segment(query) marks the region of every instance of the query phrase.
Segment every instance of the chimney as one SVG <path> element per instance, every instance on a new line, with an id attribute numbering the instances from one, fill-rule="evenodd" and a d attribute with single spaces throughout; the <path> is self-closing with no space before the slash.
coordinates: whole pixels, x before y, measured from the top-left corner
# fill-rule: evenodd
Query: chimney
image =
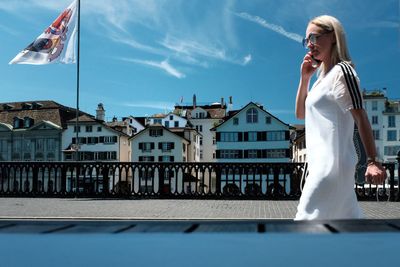
<path id="1" fill-rule="evenodd" d="M 105 121 L 105 112 L 104 107 L 102 103 L 99 103 L 97 108 L 96 111 L 96 119 L 101 121 Z"/>
<path id="2" fill-rule="evenodd" d="M 197 108 L 196 107 L 196 96 L 194 93 L 193 98 L 193 109 Z"/>
<path id="3" fill-rule="evenodd" d="M 233 103 L 232 96 L 229 96 L 229 102 L 228 109 L 231 110 L 233 109 Z"/>
<path id="4" fill-rule="evenodd" d="M 225 98 L 221 97 L 221 108 L 225 107 L 224 106 L 224 99 Z"/>

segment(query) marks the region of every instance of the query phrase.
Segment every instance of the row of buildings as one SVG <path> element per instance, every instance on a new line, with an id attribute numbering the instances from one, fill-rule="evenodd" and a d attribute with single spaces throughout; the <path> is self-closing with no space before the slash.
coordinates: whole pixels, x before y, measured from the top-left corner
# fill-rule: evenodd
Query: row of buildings
<path id="1" fill-rule="evenodd" d="M 224 101 L 203 105 L 197 105 L 195 95 L 190 105 L 176 105 L 174 110 L 167 114 L 159 114 L 147 117 L 128 116 L 119 120 L 115 118 L 110 122 L 105 121 L 105 110 L 103 104 L 98 105 L 95 116 L 80 111 L 77 121 L 76 110 L 52 101 L 31 101 L 0 104 L 0 161 L 102 161 L 143 162 L 291 162 L 290 132 L 292 127 L 266 111 L 261 105 L 251 102 L 239 110 L 228 110 Z"/>
<path id="2" fill-rule="evenodd" d="M 76 110 L 52 101 L 31 101 L 0 104 L 0 161 L 111 161 L 136 162 L 304 162 L 307 158 L 304 130 L 304 125 L 289 125 L 265 110 L 261 105 L 251 102 L 239 110 L 234 110 L 222 100 L 219 102 L 197 105 L 195 95 L 191 104 L 177 104 L 172 112 L 145 117 L 128 116 L 121 119 L 114 118 L 110 121 L 105 121 L 105 110 L 103 104 L 98 104 L 95 116 L 81 111 L 76 121 Z M 386 162 L 395 162 L 400 146 L 400 101 L 387 99 L 386 90 L 364 91 L 364 101 L 366 110 L 371 123 L 379 157 Z"/>

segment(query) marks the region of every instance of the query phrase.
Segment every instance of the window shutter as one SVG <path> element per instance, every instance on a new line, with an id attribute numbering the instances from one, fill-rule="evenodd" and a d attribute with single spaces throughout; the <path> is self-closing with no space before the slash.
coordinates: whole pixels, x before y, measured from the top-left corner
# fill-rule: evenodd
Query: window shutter
<path id="1" fill-rule="evenodd" d="M 174 143 L 174 142 L 169 143 L 171 144 L 171 149 L 174 149 L 175 148 Z"/>
<path id="2" fill-rule="evenodd" d="M 139 149 L 142 150 L 143 148 L 143 143 L 140 142 L 139 145 Z"/>
<path id="3" fill-rule="evenodd" d="M 257 150 L 257 158 L 262 158 L 262 150 Z"/>
<path id="4" fill-rule="evenodd" d="M 221 141 L 221 133 L 220 132 L 216 132 L 216 140 L 217 142 Z"/>
<path id="5" fill-rule="evenodd" d="M 285 140 L 290 140 L 290 131 L 285 131 Z"/>
<path id="6" fill-rule="evenodd" d="M 244 158 L 248 158 L 248 150 L 244 150 Z"/>
<path id="7" fill-rule="evenodd" d="M 151 142 L 151 149 L 154 149 L 155 147 L 155 146 L 154 142 Z"/>
<path id="8" fill-rule="evenodd" d="M 118 140 L 118 137 L 117 136 L 113 136 L 113 138 L 112 139 L 115 144 Z"/>
<path id="9" fill-rule="evenodd" d="M 142 162 L 143 160 L 143 156 L 139 156 L 139 162 Z M 143 170 L 139 170 L 139 176 L 143 176 L 141 175 L 142 171 Z"/>
<path id="10" fill-rule="evenodd" d="M 243 139 L 244 141 L 248 141 L 248 132 L 244 132 L 243 134 L 244 138 Z"/>
<path id="11" fill-rule="evenodd" d="M 238 140 L 239 142 L 243 141 L 243 134 L 244 133 L 240 132 L 238 134 Z"/>
<path id="12" fill-rule="evenodd" d="M 158 159 L 159 162 L 162 162 L 163 161 L 163 157 L 161 156 L 159 156 Z"/>
<path id="13" fill-rule="evenodd" d="M 216 150 L 216 158 L 219 159 L 220 157 L 220 150 Z"/>
<path id="14" fill-rule="evenodd" d="M 257 141 L 262 141 L 262 132 L 257 132 Z"/>
<path id="15" fill-rule="evenodd" d="M 170 161 L 173 162 L 174 162 L 174 156 L 170 156 Z"/>
<path id="16" fill-rule="evenodd" d="M 264 131 L 262 133 L 262 141 L 267 141 L 267 133 L 268 132 Z"/>
<path id="17" fill-rule="evenodd" d="M 160 149 L 161 151 L 162 147 L 162 142 L 159 142 L 158 145 L 158 149 Z"/>
<path id="18" fill-rule="evenodd" d="M 102 143 L 104 143 L 104 136 L 100 136 L 99 138 L 99 142 Z"/>
<path id="19" fill-rule="evenodd" d="M 267 151 L 268 150 L 264 149 L 262 151 L 262 158 L 267 158 Z"/>
<path id="20" fill-rule="evenodd" d="M 286 151 L 286 156 L 287 158 L 291 158 L 291 150 L 290 149 L 286 149 L 285 153 Z"/>
<path id="21" fill-rule="evenodd" d="M 238 150 L 238 158 L 243 158 L 243 150 Z"/>

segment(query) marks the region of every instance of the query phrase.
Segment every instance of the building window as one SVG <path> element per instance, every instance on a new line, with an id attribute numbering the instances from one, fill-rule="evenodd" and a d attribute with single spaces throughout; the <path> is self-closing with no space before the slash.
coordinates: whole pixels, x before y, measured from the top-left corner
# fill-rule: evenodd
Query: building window
<path id="1" fill-rule="evenodd" d="M 76 133 L 77 132 L 77 128 L 79 133 L 81 131 L 80 126 L 74 126 L 74 131 L 72 131 Z"/>
<path id="2" fill-rule="evenodd" d="M 100 126 L 97 127 L 97 132 L 101 132 L 102 131 L 102 127 Z"/>
<path id="3" fill-rule="evenodd" d="M 24 122 L 23 120 L 24 124 L 24 128 L 28 128 L 32 126 L 33 124 L 33 119 L 32 119 L 28 117 L 24 117 Z"/>
<path id="4" fill-rule="evenodd" d="M 170 152 L 173 148 L 174 150 L 174 143 L 172 142 L 160 142 L 158 146 L 158 148 L 162 150 L 162 152 Z"/>
<path id="5" fill-rule="evenodd" d="M 139 149 L 143 152 L 151 152 L 152 149 L 154 149 L 154 143 L 152 142 L 141 142 L 143 143 L 139 143 Z"/>
<path id="6" fill-rule="evenodd" d="M 380 140 L 380 130 L 373 130 L 373 135 L 375 140 Z"/>
<path id="7" fill-rule="evenodd" d="M 272 117 L 268 116 L 266 118 L 266 124 L 271 124 L 271 118 Z"/>
<path id="8" fill-rule="evenodd" d="M 155 137 L 162 136 L 163 134 L 163 129 L 150 129 L 149 134 L 151 137 Z"/>
<path id="9" fill-rule="evenodd" d="M 174 156 L 159 156 L 159 162 L 174 162 Z"/>
<path id="10" fill-rule="evenodd" d="M 398 152 L 399 150 L 400 152 L 400 146 L 385 146 L 384 149 L 384 155 L 387 156 L 396 156 Z"/>
<path id="11" fill-rule="evenodd" d="M 372 111 L 376 111 L 378 106 L 377 103 L 378 105 L 377 101 L 372 101 Z"/>
<path id="12" fill-rule="evenodd" d="M 238 132 L 221 132 L 221 142 L 237 142 L 238 140 Z"/>
<path id="13" fill-rule="evenodd" d="M 154 162 L 154 156 L 139 156 L 139 162 Z"/>
<path id="14" fill-rule="evenodd" d="M 177 127 L 175 128 L 179 127 L 179 121 L 175 121 L 174 123 L 174 127 Z"/>
<path id="15" fill-rule="evenodd" d="M 284 158 L 288 157 L 286 155 L 286 149 L 270 149 L 268 150 L 267 151 L 267 158 Z"/>
<path id="16" fill-rule="evenodd" d="M 256 158 L 258 157 L 257 152 L 257 150 L 253 149 L 252 150 L 248 150 L 247 154 L 247 158 Z"/>
<path id="17" fill-rule="evenodd" d="M 104 141 L 105 145 L 107 143 L 109 144 L 118 142 L 117 141 L 117 136 L 104 136 Z"/>
<path id="18" fill-rule="evenodd" d="M 372 124 L 376 125 L 377 123 L 378 125 L 378 116 L 372 116 Z"/>
<path id="19" fill-rule="evenodd" d="M 22 144 L 23 148 L 22 146 L 23 151 L 30 152 L 31 150 L 31 141 L 27 139 L 24 139 Z"/>
<path id="20" fill-rule="evenodd" d="M 253 142 L 257 141 L 257 132 L 248 132 L 248 140 L 249 142 Z"/>
<path id="21" fill-rule="evenodd" d="M 246 112 L 247 118 L 247 123 L 257 123 L 258 121 L 258 112 L 255 108 L 251 108 Z"/>
<path id="22" fill-rule="evenodd" d="M 95 161 L 96 160 L 116 160 L 117 158 L 117 152 L 115 151 L 106 151 L 102 152 L 95 152 L 93 156 L 86 154 L 87 157 L 93 157 Z M 92 151 L 91 153 L 93 153 Z"/>
<path id="23" fill-rule="evenodd" d="M 267 140 L 270 141 L 284 141 L 286 136 L 285 131 L 270 131 L 268 132 L 267 133 Z"/>
<path id="24" fill-rule="evenodd" d="M 14 117 L 13 122 L 13 126 L 15 129 L 23 127 L 22 126 L 23 120 L 17 117 Z"/>
<path id="25" fill-rule="evenodd" d="M 202 146 L 203 144 L 203 137 L 199 137 L 199 145 Z"/>
<path id="26" fill-rule="evenodd" d="M 170 115 L 169 118 L 169 120 L 173 120 L 173 115 Z"/>
<path id="27" fill-rule="evenodd" d="M 233 125 L 238 125 L 239 123 L 239 118 L 233 118 Z"/>
<path id="28" fill-rule="evenodd" d="M 92 132 L 92 126 L 91 125 L 84 127 L 86 128 L 86 132 Z"/>
<path id="29" fill-rule="evenodd" d="M 388 115 L 388 127 L 392 128 L 396 127 L 395 118 L 395 116 L 394 115 L 390 115 L 389 117 Z"/>
<path id="30" fill-rule="evenodd" d="M 165 121 L 164 124 L 166 128 L 169 128 L 169 121 Z"/>
<path id="31" fill-rule="evenodd" d="M 242 151 L 236 150 L 220 150 L 220 158 L 227 159 L 235 159 L 239 158 L 240 152 Z"/>
<path id="32" fill-rule="evenodd" d="M 388 130 L 387 133 L 387 141 L 397 141 L 397 130 Z"/>
<path id="33" fill-rule="evenodd" d="M 162 124 L 162 119 L 154 119 L 153 122 L 153 124 Z"/>

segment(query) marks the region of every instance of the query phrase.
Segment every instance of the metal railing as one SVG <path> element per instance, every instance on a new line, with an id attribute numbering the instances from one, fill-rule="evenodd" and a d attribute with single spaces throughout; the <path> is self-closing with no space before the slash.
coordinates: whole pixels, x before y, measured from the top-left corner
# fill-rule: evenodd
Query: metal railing
<path id="1" fill-rule="evenodd" d="M 300 185 L 304 167 L 303 163 L 182 163 L 106 162 L 0 162 L 0 196 L 31 197 L 90 197 L 113 198 L 177 198 L 200 199 L 274 199 L 278 200 L 289 199 L 297 199 L 301 196 Z M 380 186 L 356 183 L 355 188 L 358 198 L 362 200 L 373 199 L 399 201 L 399 193 L 398 178 L 395 179 L 395 163 L 384 164 L 388 174 L 387 184 Z"/>

